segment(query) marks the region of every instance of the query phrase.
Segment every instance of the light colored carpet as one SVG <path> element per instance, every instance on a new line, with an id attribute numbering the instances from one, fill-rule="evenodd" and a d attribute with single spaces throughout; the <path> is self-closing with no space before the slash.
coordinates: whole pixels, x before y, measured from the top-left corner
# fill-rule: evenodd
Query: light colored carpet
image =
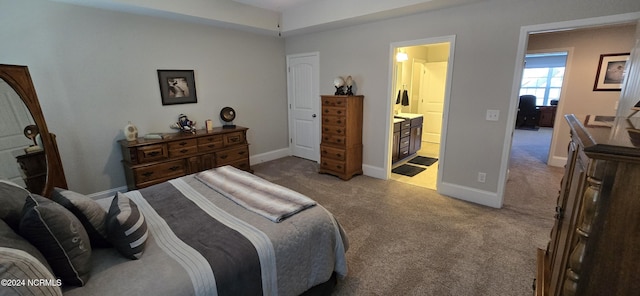
<path id="1" fill-rule="evenodd" d="M 349 236 L 350 248 L 347 253 L 349 275 L 338 283 L 333 295 L 531 295 L 536 265 L 536 248 L 546 246 L 553 221 L 553 211 L 563 169 L 548 167 L 529 151 L 529 145 L 520 145 L 514 140 L 510 174 L 503 209 L 488 208 L 443 196 L 432 190 L 391 180 L 386 181 L 360 175 L 346 182 L 332 176 L 317 173 L 318 163 L 293 157 L 287 157 L 253 166 L 256 175 L 305 194 L 317 201 L 335 215 Z"/>

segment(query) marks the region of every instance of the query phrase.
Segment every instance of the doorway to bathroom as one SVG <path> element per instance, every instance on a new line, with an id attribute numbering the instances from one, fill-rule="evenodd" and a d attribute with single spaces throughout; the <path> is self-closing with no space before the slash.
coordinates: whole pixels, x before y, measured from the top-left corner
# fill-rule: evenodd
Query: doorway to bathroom
<path id="1" fill-rule="evenodd" d="M 390 132 L 391 149 L 389 149 L 389 179 L 437 190 L 441 174 L 439 169 L 444 157 L 444 138 L 446 127 L 445 123 L 451 73 L 454 36 L 440 38 L 428 39 L 392 44 L 392 72 L 390 84 L 391 92 L 391 117 L 392 126 Z"/>

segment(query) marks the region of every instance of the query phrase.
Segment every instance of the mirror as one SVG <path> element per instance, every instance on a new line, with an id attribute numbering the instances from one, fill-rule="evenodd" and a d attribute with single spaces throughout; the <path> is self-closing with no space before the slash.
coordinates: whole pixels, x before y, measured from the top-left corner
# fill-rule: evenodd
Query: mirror
<path id="1" fill-rule="evenodd" d="M 0 105 L 1 109 L 0 113 L 2 125 L 0 132 L 0 162 L 3 168 L 0 172 L 0 177 L 8 179 L 26 187 L 33 193 L 48 196 L 54 187 L 67 188 L 66 180 L 62 166 L 54 134 L 49 133 L 46 124 L 27 66 L 5 65 L 0 64 Z M 18 176 L 23 178 L 21 183 Z"/>

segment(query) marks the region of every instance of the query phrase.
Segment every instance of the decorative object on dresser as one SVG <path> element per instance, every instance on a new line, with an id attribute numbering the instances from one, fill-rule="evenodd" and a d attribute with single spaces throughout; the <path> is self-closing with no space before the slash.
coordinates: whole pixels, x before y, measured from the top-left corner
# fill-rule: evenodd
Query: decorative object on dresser
<path id="1" fill-rule="evenodd" d="M 223 126 L 223 128 L 233 128 L 237 127 L 233 124 L 229 124 L 236 118 L 236 113 L 234 109 L 230 107 L 224 107 L 220 112 L 220 119 L 226 123 Z"/>
<path id="2" fill-rule="evenodd" d="M 157 70 L 162 101 L 162 105 L 167 105 L 191 103 L 197 103 L 194 72 L 193 70 Z"/>
<path id="3" fill-rule="evenodd" d="M 610 126 L 600 126 L 586 127 L 582 123 L 584 118 L 579 119 L 573 115 L 565 115 L 571 129 L 571 141 L 569 147 L 567 162 L 556 207 L 555 222 L 550 234 L 550 241 L 546 249 L 539 249 L 536 280 L 534 286 L 536 295 L 561 295 L 565 296 L 578 295 L 636 295 L 640 289 L 638 274 L 640 267 L 640 233 L 637 225 L 640 219 L 640 147 L 628 132 L 631 127 L 640 125 L 640 118 L 615 118 Z"/>
<path id="4" fill-rule="evenodd" d="M 362 150 L 363 102 L 364 96 L 347 96 L 343 95 L 337 96 L 322 95 L 321 97 L 322 105 L 322 138 L 320 147 L 321 153 L 321 160 L 319 172 L 330 174 L 337 176 L 344 180 L 349 180 L 355 175 L 362 174 Z"/>
<path id="5" fill-rule="evenodd" d="M 183 114 L 180 114 L 177 122 L 173 123 L 170 127 L 174 129 L 178 129 L 183 132 L 191 133 L 195 133 L 196 129 L 196 122 L 191 120 L 189 120 L 187 116 Z"/>
<path id="6" fill-rule="evenodd" d="M 129 121 L 127 125 L 124 127 L 124 131 L 125 137 L 128 141 L 132 141 L 136 139 L 138 136 L 138 131 L 136 126 L 134 125 Z"/>
<path id="7" fill-rule="evenodd" d="M 246 171 L 250 171 L 249 152 L 248 143 L 246 139 L 246 132 L 248 128 L 236 126 L 238 127 L 225 129 L 216 126 L 212 131 L 198 130 L 194 133 L 182 133 L 164 134 L 162 139 L 151 139 L 139 138 L 134 141 L 119 140 L 123 155 L 123 164 L 129 189 L 139 189 L 178 177 L 221 166 L 230 165 Z"/>
<path id="8" fill-rule="evenodd" d="M 334 95 L 345 95 L 344 88 L 345 81 L 344 80 L 342 77 L 336 77 L 334 80 L 334 86 L 336 89 Z"/>
<path id="9" fill-rule="evenodd" d="M 349 75 L 345 80 L 345 84 L 347 88 L 346 95 L 348 96 L 352 96 L 354 95 L 353 88 L 353 81 L 352 76 Z"/>

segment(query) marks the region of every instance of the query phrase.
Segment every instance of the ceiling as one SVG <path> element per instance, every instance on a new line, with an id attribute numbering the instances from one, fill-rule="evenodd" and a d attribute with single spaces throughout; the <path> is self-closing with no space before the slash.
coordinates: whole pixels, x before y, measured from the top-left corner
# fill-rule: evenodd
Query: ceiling
<path id="1" fill-rule="evenodd" d="M 233 1 L 241 3 L 252 6 L 275 11 L 282 12 L 292 7 L 308 2 L 313 0 L 233 0 Z"/>
<path id="2" fill-rule="evenodd" d="M 283 37 L 353 25 L 368 22 L 407 15 L 488 0 L 328 0 L 183 0 L 179 1 L 171 0 L 49 0 L 52 1 L 137 14 L 155 16 L 253 32 L 261 34 L 279 36 Z"/>

